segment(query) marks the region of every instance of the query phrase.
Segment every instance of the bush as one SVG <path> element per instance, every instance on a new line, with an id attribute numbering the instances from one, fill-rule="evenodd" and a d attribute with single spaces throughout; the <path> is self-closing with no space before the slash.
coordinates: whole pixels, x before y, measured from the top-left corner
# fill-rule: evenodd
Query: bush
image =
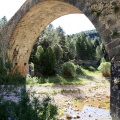
<path id="1" fill-rule="evenodd" d="M 102 62 L 98 68 L 98 70 L 100 70 L 101 71 L 103 76 L 106 77 L 110 77 L 110 63 L 108 62 L 103 62 L 103 64 Z"/>
<path id="2" fill-rule="evenodd" d="M 8 61 L 4 64 L 2 55 L 1 54 L 1 50 L 0 52 L 0 85 L 4 85 L 9 84 L 9 85 L 14 84 L 25 84 L 26 80 L 25 82 L 25 77 L 23 77 L 16 69 L 16 72 L 12 73 L 11 68 L 12 68 L 12 64 L 9 60 L 8 58 Z"/>
<path id="3" fill-rule="evenodd" d="M 2 73 L 0 77 L 0 85 L 12 85 L 19 84 L 17 85 L 21 84 L 25 84 L 26 82 L 25 76 L 24 78 L 19 72 L 16 72 L 12 74 L 6 74 L 8 73 L 4 74 Z"/>
<path id="4" fill-rule="evenodd" d="M 57 106 L 56 106 L 52 104 L 51 105 L 51 101 L 50 97 L 43 98 L 43 100 L 41 101 L 33 94 L 32 93 L 30 97 L 29 98 L 28 94 L 24 88 L 21 93 L 20 100 L 18 103 L 14 102 L 9 100 L 10 101 L 6 101 L 1 98 L 0 99 L 0 118 L 1 118 L 0 120 L 9 120 L 7 119 L 12 120 L 54 120 L 58 119 L 56 117 L 57 113 L 58 115 L 57 110 Z"/>
<path id="5" fill-rule="evenodd" d="M 75 75 L 76 69 L 75 65 L 71 62 L 70 61 L 65 63 L 62 65 L 62 73 L 64 77 L 74 77 Z"/>
<path id="6" fill-rule="evenodd" d="M 82 72 L 82 67 L 78 65 L 77 64 L 76 73 L 79 74 L 84 74 L 83 70 Z"/>

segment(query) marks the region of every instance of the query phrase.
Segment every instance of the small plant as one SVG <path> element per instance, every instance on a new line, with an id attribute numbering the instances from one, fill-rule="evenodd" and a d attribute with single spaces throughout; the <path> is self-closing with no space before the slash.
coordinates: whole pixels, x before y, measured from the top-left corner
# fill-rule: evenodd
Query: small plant
<path id="1" fill-rule="evenodd" d="M 97 11 L 93 9 L 91 10 L 91 14 L 96 13 L 96 15 L 98 18 L 101 14 L 102 13 Z"/>
<path id="2" fill-rule="evenodd" d="M 64 77 L 74 77 L 76 72 L 76 68 L 74 64 L 73 63 L 69 61 L 69 62 L 64 63 L 62 66 L 62 73 Z"/>
<path id="3" fill-rule="evenodd" d="M 100 70 L 101 71 L 103 76 L 106 77 L 110 77 L 110 63 L 108 62 L 103 62 L 103 64 L 102 62 L 98 68 L 98 70 Z"/>
<path id="4" fill-rule="evenodd" d="M 96 16 L 99 17 L 101 14 L 101 12 L 96 12 Z"/>
<path id="5" fill-rule="evenodd" d="M 114 8 L 114 13 L 118 13 L 120 8 L 120 7 L 116 5 Z"/>
<path id="6" fill-rule="evenodd" d="M 38 77 L 32 77 L 28 74 L 27 73 L 26 79 L 26 83 L 29 84 L 37 84 L 38 82 Z"/>
<path id="7" fill-rule="evenodd" d="M 92 13 L 97 12 L 93 9 L 91 9 L 91 14 L 94 14 Z"/>
<path id="8" fill-rule="evenodd" d="M 113 31 L 112 34 L 112 36 L 114 36 L 118 35 L 118 32 L 117 31 Z"/>

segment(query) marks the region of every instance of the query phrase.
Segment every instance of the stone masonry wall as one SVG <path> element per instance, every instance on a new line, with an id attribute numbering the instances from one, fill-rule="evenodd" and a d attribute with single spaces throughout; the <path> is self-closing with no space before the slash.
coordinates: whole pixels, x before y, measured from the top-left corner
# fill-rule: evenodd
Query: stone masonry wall
<path id="1" fill-rule="evenodd" d="M 112 118 L 114 120 L 120 120 L 120 61 L 118 59 L 114 58 L 111 60 L 111 87 L 110 92 L 111 90 L 110 101 L 110 106 L 111 112 L 110 110 Z"/>

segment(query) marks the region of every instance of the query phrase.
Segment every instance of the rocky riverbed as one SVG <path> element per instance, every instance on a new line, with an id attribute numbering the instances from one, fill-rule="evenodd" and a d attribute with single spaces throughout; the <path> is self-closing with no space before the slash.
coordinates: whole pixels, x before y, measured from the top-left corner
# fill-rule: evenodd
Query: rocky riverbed
<path id="1" fill-rule="evenodd" d="M 50 96 L 52 99 L 52 103 L 57 105 L 59 110 L 59 120 L 65 120 L 69 118 L 74 118 L 79 120 L 81 116 L 80 114 L 84 107 L 85 106 L 94 106 L 98 108 L 108 109 L 109 111 L 110 95 L 110 84 L 108 80 L 101 76 L 94 76 L 94 79 L 91 81 L 85 84 L 81 85 L 68 85 L 50 84 L 31 85 L 26 85 L 26 89 L 28 92 L 29 93 L 34 92 L 35 96 L 37 96 L 40 100 L 44 97 L 46 96 Z M 5 96 L 4 95 L 5 99 L 10 99 L 16 102 L 18 101 L 19 97 L 14 97 L 14 92 L 10 95 Z M 18 90 L 20 91 L 21 90 L 17 88 L 17 90 Z M 74 115 L 73 113 L 69 111 L 73 111 Z M 85 120 L 84 118 L 83 120 Z"/>
<path id="2" fill-rule="evenodd" d="M 58 84 L 52 85 L 48 84 L 50 85 L 44 84 L 46 85 L 41 85 L 27 86 L 27 90 L 31 92 L 35 91 L 35 94 L 41 98 L 42 97 L 47 95 L 51 97 L 53 102 L 53 103 L 57 105 L 59 109 L 59 115 L 61 120 L 64 120 L 70 117 L 68 114 L 68 112 L 71 108 L 73 112 L 74 111 L 81 112 L 84 107 L 84 106 L 88 105 L 89 106 L 94 106 L 98 108 L 108 109 L 109 111 L 110 95 L 110 85 L 109 81 L 104 78 L 105 77 L 98 76 L 94 76 L 94 77 L 93 81 L 90 81 L 90 82 L 83 85 L 56 85 Z M 79 117 L 81 116 L 77 116 L 75 117 Z"/>

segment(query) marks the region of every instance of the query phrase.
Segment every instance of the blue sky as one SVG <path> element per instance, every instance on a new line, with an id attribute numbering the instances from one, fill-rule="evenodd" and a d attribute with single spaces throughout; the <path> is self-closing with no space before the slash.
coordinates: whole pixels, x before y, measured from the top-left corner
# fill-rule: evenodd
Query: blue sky
<path id="1" fill-rule="evenodd" d="M 91 22 L 88 19 L 84 14 L 69 14 L 71 15 L 66 15 L 59 18 L 52 22 L 52 24 L 53 24 L 55 28 L 59 26 L 61 26 L 67 35 L 68 34 L 72 34 L 87 30 L 95 29 Z M 7 18 L 8 21 L 16 12 L 21 6 L 25 1 L 26 0 L 0 0 L 0 18 L 3 18 L 1 17 L 6 16 Z"/>

